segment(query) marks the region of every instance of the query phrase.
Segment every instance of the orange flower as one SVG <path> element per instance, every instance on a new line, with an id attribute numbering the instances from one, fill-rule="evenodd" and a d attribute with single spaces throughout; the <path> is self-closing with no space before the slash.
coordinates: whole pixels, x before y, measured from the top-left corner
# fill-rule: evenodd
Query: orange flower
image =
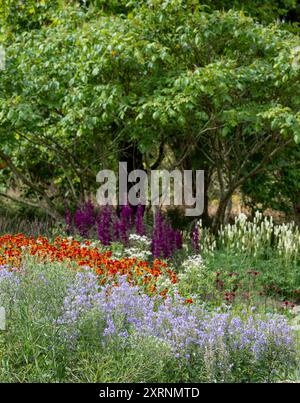
<path id="1" fill-rule="evenodd" d="M 0 266 L 6 266 L 18 268 L 21 267 L 24 255 L 33 256 L 40 261 L 62 262 L 66 263 L 68 267 L 73 268 L 77 266 L 78 270 L 82 270 L 83 267 L 90 267 L 99 277 L 100 284 L 104 284 L 110 279 L 114 279 L 116 275 L 126 275 L 129 282 L 133 284 L 145 285 L 145 289 L 151 293 L 156 292 L 156 282 L 159 277 L 166 274 L 174 285 L 177 281 L 176 275 L 172 270 L 168 269 L 168 265 L 159 259 L 155 259 L 152 265 L 148 262 L 139 260 L 135 258 L 112 259 L 112 251 L 101 252 L 97 247 L 91 247 L 91 241 L 85 241 L 84 244 L 72 239 L 65 239 L 58 237 L 51 243 L 48 239 L 40 236 L 35 239 L 21 234 L 16 235 L 7 235 L 0 237 Z M 166 289 L 160 294 L 165 296 L 169 290 Z"/>

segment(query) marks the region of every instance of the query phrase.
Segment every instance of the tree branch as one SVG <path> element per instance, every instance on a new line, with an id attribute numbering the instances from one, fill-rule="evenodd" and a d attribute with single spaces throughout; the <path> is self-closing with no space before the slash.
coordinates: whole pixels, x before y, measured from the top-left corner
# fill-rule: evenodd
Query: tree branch
<path id="1" fill-rule="evenodd" d="M 54 204 L 46 193 L 46 192 L 37 186 L 26 177 L 14 164 L 11 158 L 5 153 L 0 149 L 0 158 L 4 160 L 7 164 L 16 177 L 20 179 L 23 183 L 33 190 L 43 198 L 48 206 L 52 212 L 52 215 L 56 217 L 58 219 L 59 215 Z M 49 214 L 49 209 L 48 212 Z"/>

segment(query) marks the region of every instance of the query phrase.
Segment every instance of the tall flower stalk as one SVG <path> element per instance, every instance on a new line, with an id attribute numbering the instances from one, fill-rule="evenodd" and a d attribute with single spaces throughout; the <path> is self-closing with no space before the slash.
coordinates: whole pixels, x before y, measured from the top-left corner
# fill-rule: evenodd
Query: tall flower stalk
<path id="1" fill-rule="evenodd" d="M 192 233 L 192 245 L 193 251 L 197 254 L 198 254 L 200 250 L 199 239 L 199 232 L 198 223 L 197 223 L 193 226 Z"/>
<path id="2" fill-rule="evenodd" d="M 160 212 L 157 212 L 155 216 L 153 232 L 152 237 L 152 253 L 154 258 L 166 258 L 171 257 L 176 250 L 181 248 L 182 242 L 181 235 L 179 231 L 174 229 L 169 222 L 164 219 Z"/>
<path id="3" fill-rule="evenodd" d="M 140 205 L 137 208 L 136 214 L 135 223 L 136 234 L 141 235 L 141 236 L 145 234 L 144 223 L 143 224 L 144 211 L 144 207 Z"/>
<path id="4" fill-rule="evenodd" d="M 88 237 L 89 231 L 95 224 L 96 220 L 95 214 L 95 210 L 92 202 L 88 201 L 76 210 L 74 217 L 74 219 L 75 225 L 79 232 L 81 236 L 86 237 Z"/>
<path id="5" fill-rule="evenodd" d="M 112 214 L 111 207 L 108 205 L 103 208 L 103 209 L 99 216 L 97 221 L 98 229 L 98 237 L 104 246 L 107 246 L 111 244 L 112 240 Z"/>

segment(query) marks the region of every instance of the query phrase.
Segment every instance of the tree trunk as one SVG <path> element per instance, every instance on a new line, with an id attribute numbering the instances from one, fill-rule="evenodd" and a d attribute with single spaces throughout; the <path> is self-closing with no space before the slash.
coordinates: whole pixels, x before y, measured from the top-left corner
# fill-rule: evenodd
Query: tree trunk
<path id="1" fill-rule="evenodd" d="M 300 226 L 300 193 L 299 196 L 298 201 L 293 203 L 294 213 L 294 217 L 296 224 Z"/>
<path id="2" fill-rule="evenodd" d="M 228 191 L 220 200 L 218 208 L 215 215 L 213 219 L 212 228 L 213 233 L 216 234 L 219 230 L 221 226 L 221 225 L 225 223 L 225 219 L 226 211 L 228 204 L 231 198 L 233 192 L 232 191 Z"/>
<path id="3" fill-rule="evenodd" d="M 128 172 L 129 172 L 136 169 L 143 169 L 143 157 L 141 153 L 138 148 L 138 145 L 134 142 L 129 142 L 131 143 L 124 142 L 121 146 L 122 149 L 119 155 L 120 159 L 120 162 L 127 162 L 127 166 Z"/>
<path id="4" fill-rule="evenodd" d="M 232 210 L 232 197 L 229 198 L 231 199 L 229 199 L 225 213 L 225 219 L 224 223 L 227 224 L 230 220 L 230 218 Z"/>
<path id="5" fill-rule="evenodd" d="M 143 169 L 143 156 L 139 150 L 138 147 L 137 143 L 133 142 L 128 143 L 124 141 L 121 145 L 121 151 L 119 154 L 120 162 L 127 162 L 127 170 L 128 174 L 132 171 L 138 169 L 144 170 Z M 127 190 L 129 194 L 130 188 L 134 186 L 134 183 L 129 182 L 127 186 Z M 135 213 L 137 206 L 131 206 Z M 119 214 L 120 210 L 118 207 L 118 212 Z"/>
<path id="6" fill-rule="evenodd" d="M 210 182 L 210 174 L 207 168 L 204 171 L 204 209 L 201 219 L 202 217 L 202 222 L 204 227 L 209 227 L 211 224 L 212 220 L 210 216 L 209 215 L 209 209 L 208 211 L 209 203 L 209 198 L 208 193 Z"/>

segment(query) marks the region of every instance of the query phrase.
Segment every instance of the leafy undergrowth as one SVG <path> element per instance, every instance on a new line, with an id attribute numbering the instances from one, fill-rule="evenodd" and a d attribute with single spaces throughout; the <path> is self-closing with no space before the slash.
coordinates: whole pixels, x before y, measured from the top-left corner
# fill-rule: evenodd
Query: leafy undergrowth
<path id="1" fill-rule="evenodd" d="M 236 253 L 226 251 L 217 251 L 212 255 L 208 255 L 205 260 L 205 265 L 209 273 L 214 273 L 216 282 L 219 282 L 219 288 L 226 292 L 235 292 L 236 296 L 243 298 L 241 299 L 253 301 L 259 299 L 264 302 L 272 300 L 277 302 L 274 304 L 284 307 L 300 303 L 300 266 L 298 262 L 294 261 L 286 262 L 280 258 L 271 254 L 264 257 L 256 258 L 249 256 L 244 253 Z"/>

